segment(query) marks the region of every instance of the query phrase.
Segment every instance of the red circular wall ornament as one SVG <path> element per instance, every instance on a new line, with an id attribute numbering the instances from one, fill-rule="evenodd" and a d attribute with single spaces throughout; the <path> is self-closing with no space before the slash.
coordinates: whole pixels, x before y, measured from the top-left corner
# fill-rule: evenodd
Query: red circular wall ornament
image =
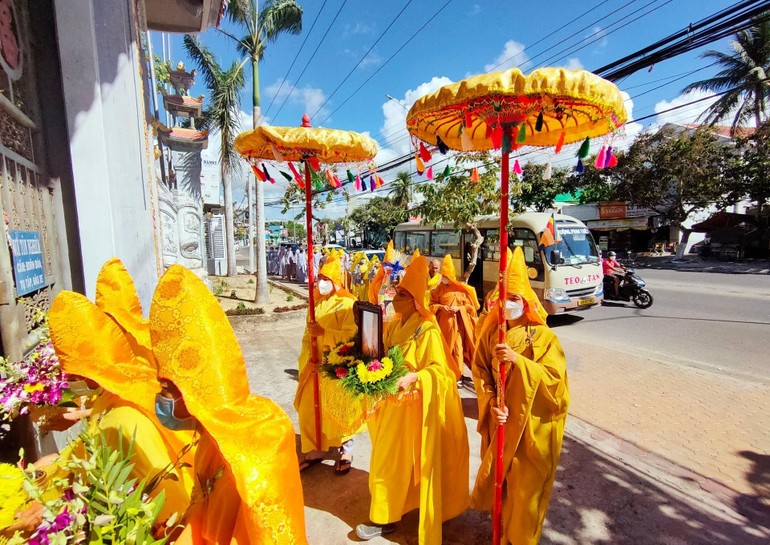
<path id="1" fill-rule="evenodd" d="M 19 22 L 12 0 L 0 0 L 0 65 L 6 72 L 11 80 L 17 80 L 22 76 L 23 62 L 23 56 L 21 48 L 22 40 L 21 41 Z"/>

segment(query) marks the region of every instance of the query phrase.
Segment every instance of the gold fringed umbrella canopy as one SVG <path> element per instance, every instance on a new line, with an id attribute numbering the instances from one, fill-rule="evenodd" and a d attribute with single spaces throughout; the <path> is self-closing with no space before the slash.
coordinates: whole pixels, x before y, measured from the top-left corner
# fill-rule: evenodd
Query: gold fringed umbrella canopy
<path id="1" fill-rule="evenodd" d="M 259 159 L 283 161 L 299 161 L 315 157 L 320 163 L 354 163 L 372 160 L 378 151 L 376 142 L 369 137 L 358 133 L 333 129 L 315 128 L 307 126 L 291 127 L 263 126 L 236 136 L 234 144 L 236 151 L 247 159 Z M 276 157 L 274 149 L 279 153 L 281 157 Z"/>
<path id="2" fill-rule="evenodd" d="M 621 92 L 614 84 L 587 71 L 558 68 L 540 68 L 525 76 L 517 67 L 506 71 L 476 76 L 443 87 L 434 93 L 421 98 L 409 110 L 406 121 L 408 132 L 429 144 L 439 145 L 437 136 L 450 148 L 463 151 L 484 150 L 500 147 L 494 144 L 496 130 L 501 140 L 503 127 L 514 127 L 513 145 L 538 146 L 557 146 L 563 134 L 562 145 L 585 139 L 602 136 L 615 130 L 627 121 L 627 117 Z M 522 126 L 526 134 L 521 135 Z"/>

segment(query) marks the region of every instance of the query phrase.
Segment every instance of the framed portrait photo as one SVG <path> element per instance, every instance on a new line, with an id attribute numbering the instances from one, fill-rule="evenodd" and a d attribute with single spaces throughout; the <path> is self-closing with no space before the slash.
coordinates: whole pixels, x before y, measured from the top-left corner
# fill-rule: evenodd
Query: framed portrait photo
<path id="1" fill-rule="evenodd" d="M 364 354 L 373 358 L 382 358 L 384 355 L 383 332 L 383 321 L 382 308 L 378 305 L 357 301 L 354 305 L 354 311 L 357 328 L 356 343 L 356 352 Z"/>

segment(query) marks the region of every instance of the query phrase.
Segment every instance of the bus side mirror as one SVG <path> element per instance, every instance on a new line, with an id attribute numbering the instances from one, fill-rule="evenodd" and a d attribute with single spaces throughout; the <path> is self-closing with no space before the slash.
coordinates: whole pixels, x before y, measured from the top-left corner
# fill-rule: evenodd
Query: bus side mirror
<path id="1" fill-rule="evenodd" d="M 562 258 L 561 253 L 559 250 L 553 250 L 551 254 L 551 263 L 555 265 L 563 264 L 564 263 L 564 259 Z"/>

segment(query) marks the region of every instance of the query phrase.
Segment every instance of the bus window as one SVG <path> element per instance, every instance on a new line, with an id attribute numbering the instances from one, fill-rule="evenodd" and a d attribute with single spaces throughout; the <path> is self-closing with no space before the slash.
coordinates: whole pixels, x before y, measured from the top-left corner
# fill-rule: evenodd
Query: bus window
<path id="1" fill-rule="evenodd" d="M 550 265 L 558 265 L 557 263 L 553 263 L 552 256 L 554 250 L 559 250 L 564 264 L 571 265 L 576 265 L 588 263 L 597 263 L 600 261 L 599 254 L 592 236 L 587 228 L 580 226 L 572 226 L 564 227 L 557 224 L 557 228 L 560 239 L 557 243 L 545 249 L 545 255 Z"/>
<path id="2" fill-rule="evenodd" d="M 460 233 L 452 231 L 433 231 L 431 239 L 431 248 L 430 255 L 440 258 L 447 254 L 451 255 L 454 259 L 460 259 Z"/>
<path id="3" fill-rule="evenodd" d="M 394 248 L 400 251 L 404 250 L 406 243 L 406 233 L 402 231 L 397 231 L 394 236 Z"/>
<path id="4" fill-rule="evenodd" d="M 499 237 L 499 229 L 486 229 L 485 239 L 482 246 L 482 257 L 484 261 L 499 261 L 499 246 L 500 242 Z"/>
<path id="5" fill-rule="evenodd" d="M 512 229 L 509 235 L 509 245 L 512 249 L 516 246 L 522 247 L 526 263 L 529 265 L 538 265 L 542 262 L 539 250 L 538 243 L 535 233 L 531 229 L 518 228 Z"/>
<path id="6" fill-rule="evenodd" d="M 426 231 L 408 231 L 406 234 L 406 244 L 405 249 L 407 253 L 412 253 L 417 249 L 419 249 L 421 254 L 425 255 L 429 255 L 430 247 L 430 232 Z"/>

